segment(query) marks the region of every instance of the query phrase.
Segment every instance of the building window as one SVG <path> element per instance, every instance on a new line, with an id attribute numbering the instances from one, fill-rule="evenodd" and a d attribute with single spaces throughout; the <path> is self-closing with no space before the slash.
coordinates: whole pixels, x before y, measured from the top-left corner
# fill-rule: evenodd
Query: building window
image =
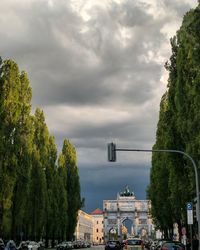
<path id="1" fill-rule="evenodd" d="M 97 239 L 98 241 L 98 236 Z"/>
<path id="2" fill-rule="evenodd" d="M 97 234 L 98 232 L 98 227 L 96 230 Z"/>
<path id="3" fill-rule="evenodd" d="M 97 223 L 98 225 L 98 220 Z"/>
<path id="4" fill-rule="evenodd" d="M 102 221 L 102 225 L 104 222 L 105 221 Z"/>

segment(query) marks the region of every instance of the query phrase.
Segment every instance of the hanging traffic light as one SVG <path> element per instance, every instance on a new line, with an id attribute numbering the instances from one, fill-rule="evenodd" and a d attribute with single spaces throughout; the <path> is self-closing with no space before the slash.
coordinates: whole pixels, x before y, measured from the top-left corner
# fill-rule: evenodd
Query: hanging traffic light
<path id="1" fill-rule="evenodd" d="M 113 162 L 117 161 L 116 160 L 116 145 L 113 143 L 109 143 L 108 146 L 108 161 Z"/>

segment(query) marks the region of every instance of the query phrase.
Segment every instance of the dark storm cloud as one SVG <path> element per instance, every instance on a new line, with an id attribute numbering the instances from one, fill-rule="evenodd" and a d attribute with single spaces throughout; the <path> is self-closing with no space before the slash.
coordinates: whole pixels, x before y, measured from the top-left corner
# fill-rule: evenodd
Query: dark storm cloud
<path id="1" fill-rule="evenodd" d="M 92 212 L 94 210 L 98 207 L 102 209 L 103 205 L 103 200 L 116 199 L 117 197 L 117 193 L 123 191 L 125 186 L 128 185 L 134 192 L 136 199 L 146 199 L 146 191 L 149 181 L 149 173 L 150 167 L 142 165 L 109 165 L 105 166 L 96 166 L 92 168 L 85 167 L 81 168 L 79 174 L 80 174 L 80 178 L 83 184 L 81 188 L 82 192 L 82 195 L 85 199 L 85 205 L 84 209 L 88 212 Z"/>
<path id="2" fill-rule="evenodd" d="M 58 0 L 2 0 L 0 11 L 0 54 L 4 59 L 11 58 L 17 62 L 21 70 L 27 71 L 33 92 L 33 108 L 39 106 L 44 110 L 50 133 L 55 136 L 59 152 L 61 149 L 63 140 L 68 137 L 76 147 L 83 195 L 86 199 L 87 210 L 95 209 L 97 205 L 101 207 L 103 199 L 116 198 L 116 193 L 122 189 L 127 184 L 134 189 L 137 198 L 145 198 L 145 188 L 149 180 L 149 168 L 151 164 L 151 155 L 133 154 L 121 154 L 117 157 L 119 163 L 111 166 L 107 163 L 106 148 L 107 143 L 113 140 L 117 145 L 125 147 L 151 148 L 155 141 L 155 134 L 158 115 L 160 98 L 166 89 L 167 75 L 163 68 L 164 62 L 170 58 L 170 49 L 169 38 L 174 35 L 181 23 L 182 18 L 185 12 L 196 5 L 196 1 L 184 0 L 109 0 Z M 133 162 L 133 168 L 129 163 Z"/>

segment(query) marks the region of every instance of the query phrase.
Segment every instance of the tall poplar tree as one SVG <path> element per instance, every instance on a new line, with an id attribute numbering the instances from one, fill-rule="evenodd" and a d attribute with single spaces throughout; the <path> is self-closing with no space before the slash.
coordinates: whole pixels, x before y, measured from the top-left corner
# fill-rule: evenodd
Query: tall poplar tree
<path id="1" fill-rule="evenodd" d="M 38 240 L 45 237 L 48 243 L 48 239 L 72 239 L 76 225 L 78 212 L 82 204 L 80 194 L 80 187 L 75 148 L 68 140 L 64 140 L 62 152 L 59 157 L 57 166 L 56 167 L 57 153 L 54 137 L 49 135 L 43 112 L 37 107 L 34 117 L 31 114 L 31 102 L 32 94 L 27 75 L 23 70 L 20 74 L 17 64 L 11 60 L 2 61 L 0 57 L 0 238 L 3 237 L 15 239 L 27 239 Z"/>
<path id="2" fill-rule="evenodd" d="M 56 206 L 57 200 L 55 194 L 55 181 L 57 168 L 56 165 L 57 153 L 57 149 L 55 144 L 55 140 L 53 136 L 49 136 L 48 151 L 48 160 L 46 163 L 46 168 L 45 172 L 46 176 L 46 187 L 47 191 L 46 208 L 46 214 L 45 212 L 46 220 L 45 218 L 46 223 L 45 228 L 46 246 L 48 246 L 48 240 L 50 239 L 54 239 L 55 235 L 56 219 Z"/>
<path id="3" fill-rule="evenodd" d="M 152 206 L 151 213 L 154 219 L 154 223 L 164 232 L 166 239 L 168 236 L 168 229 L 173 228 L 173 217 L 171 204 L 169 199 L 170 195 L 169 185 L 168 181 L 169 177 L 168 160 L 168 155 L 166 154 L 155 152 L 152 156 L 152 166 L 150 174 L 150 179 L 151 181 L 147 191 L 148 197 L 151 201 Z M 157 128 L 157 138 L 156 143 L 152 149 L 162 149 L 167 148 L 167 144 L 166 135 L 168 133 L 168 129 L 166 122 L 170 117 L 168 110 L 168 106 L 167 93 L 163 95 L 160 107 L 160 113 L 159 122 Z"/>
<path id="4" fill-rule="evenodd" d="M 46 220 L 45 220 L 47 192 L 46 189 L 46 179 L 45 175 L 46 167 L 48 160 L 49 133 L 46 125 L 44 116 L 43 112 L 38 107 L 35 112 L 34 121 L 34 137 L 33 142 L 34 140 L 32 159 L 31 179 L 30 183 L 29 194 L 30 199 L 29 202 L 29 210 L 30 226 L 29 231 L 31 238 L 35 240 L 39 240 L 44 235 L 45 231 L 45 226 Z"/>
<path id="5" fill-rule="evenodd" d="M 66 186 L 67 192 L 68 208 L 67 213 L 68 219 L 66 236 L 68 240 L 72 240 L 76 226 L 77 222 L 78 211 L 81 207 L 82 203 L 81 204 L 80 185 L 79 178 L 78 169 L 76 161 L 76 152 L 75 147 L 71 144 L 69 140 L 65 139 L 63 143 L 62 154 L 61 152 L 60 159 L 60 165 L 61 165 L 66 168 L 67 173 Z"/>
<path id="6" fill-rule="evenodd" d="M 32 118 L 30 114 L 31 110 L 31 99 L 32 95 L 31 90 L 27 76 L 25 72 L 20 73 L 19 99 L 19 119 L 16 125 L 15 132 L 15 139 L 14 143 L 15 147 L 15 152 L 17 163 L 17 168 L 16 181 L 13 192 L 11 212 L 11 219 L 12 239 L 16 239 L 16 236 L 22 236 L 25 231 L 24 225 L 27 207 L 27 203 L 28 195 L 27 191 L 30 178 L 30 170 L 31 160 L 33 127 Z"/>
<path id="7" fill-rule="evenodd" d="M 189 154 L 195 161 L 198 167 L 200 164 L 200 104 L 200 28 L 200 4 L 197 8 L 186 13 L 183 20 L 182 25 L 176 36 L 171 39 L 172 53 L 169 62 L 166 63 L 166 68 L 169 72 L 168 89 L 166 96 L 166 110 L 161 109 L 158 125 L 155 147 L 165 146 L 166 149 L 175 149 L 183 151 Z M 186 223 L 185 212 L 185 205 L 187 201 L 192 201 L 195 197 L 195 179 L 192 163 L 182 155 L 174 154 L 169 154 L 165 157 L 156 157 L 154 153 L 152 160 L 152 170 L 149 190 L 150 198 L 158 195 L 162 200 L 162 194 L 156 192 L 156 186 L 152 183 L 161 181 L 157 175 L 158 165 L 163 169 L 165 165 L 167 166 L 168 176 L 166 185 L 169 190 L 165 198 L 169 203 L 173 211 L 172 216 L 173 222 L 179 223 L 179 228 Z M 152 212 L 157 207 L 152 199 Z M 161 220 L 157 212 L 153 216 L 159 221 Z M 162 124 L 163 128 L 159 126 Z"/>
<path id="8" fill-rule="evenodd" d="M 66 235 L 68 222 L 68 202 L 67 183 L 67 170 L 65 164 L 65 158 L 63 154 L 61 154 L 59 155 L 58 164 L 58 169 L 57 184 L 59 192 L 59 195 L 57 192 L 57 202 L 59 209 L 59 213 L 57 219 L 59 227 L 58 229 L 57 227 L 57 236 L 59 240 L 61 240 L 66 239 Z"/>
<path id="9" fill-rule="evenodd" d="M 17 64 L 10 60 L 1 61 L 0 68 L 0 237 L 3 237 L 4 216 L 6 210 L 10 209 L 12 202 L 12 195 L 16 180 L 17 159 L 15 154 L 16 150 L 16 144 L 15 146 L 16 138 L 17 125 L 20 118 L 20 100 L 19 96 L 20 84 L 19 70 Z"/>

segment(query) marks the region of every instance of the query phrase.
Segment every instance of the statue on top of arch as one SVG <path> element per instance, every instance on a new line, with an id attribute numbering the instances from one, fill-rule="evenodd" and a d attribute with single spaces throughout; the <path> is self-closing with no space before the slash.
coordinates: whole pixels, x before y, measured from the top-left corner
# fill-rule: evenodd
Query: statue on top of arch
<path id="1" fill-rule="evenodd" d="M 126 185 L 125 190 L 121 192 L 120 191 L 120 196 L 125 196 L 126 197 L 130 196 L 134 196 L 134 193 L 130 191 L 129 187 L 127 186 L 129 185 Z"/>

